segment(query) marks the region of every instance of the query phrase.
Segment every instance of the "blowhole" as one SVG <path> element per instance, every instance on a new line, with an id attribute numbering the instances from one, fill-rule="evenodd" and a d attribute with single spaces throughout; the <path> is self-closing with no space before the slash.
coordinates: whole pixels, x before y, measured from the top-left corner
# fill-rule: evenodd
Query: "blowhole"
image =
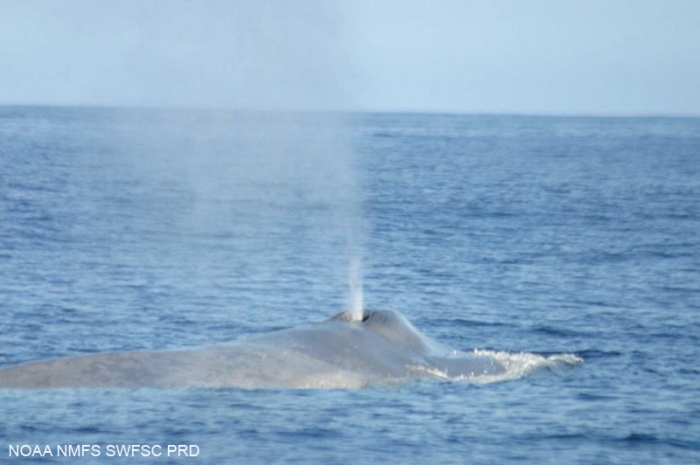
<path id="1" fill-rule="evenodd" d="M 372 310 L 364 309 L 361 314 L 362 315 L 357 315 L 357 313 L 351 310 L 348 310 L 341 312 L 330 319 L 332 321 L 339 321 L 360 323 L 364 323 L 368 321 L 372 315 L 373 311 Z"/>

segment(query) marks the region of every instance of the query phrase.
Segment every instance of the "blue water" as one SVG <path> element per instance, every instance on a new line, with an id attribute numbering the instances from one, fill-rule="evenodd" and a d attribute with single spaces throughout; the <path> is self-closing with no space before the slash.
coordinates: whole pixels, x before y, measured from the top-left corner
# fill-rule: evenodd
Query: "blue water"
<path id="1" fill-rule="evenodd" d="M 212 389 L 0 391 L 0 459 L 28 463 L 700 463 L 700 120 L 665 118 L 576 118 L 382 114 L 360 115 L 278 115 L 149 110 L 0 107 L 0 367 L 45 358 L 111 351 L 157 349 L 202 345 L 320 321 L 347 307 L 350 261 L 362 261 L 365 306 L 401 310 L 421 332 L 456 348 L 575 354 L 585 361 L 574 369 L 541 371 L 516 381 L 488 384 L 420 382 L 399 387 L 325 391 Z M 195 444 L 200 450 L 198 457 L 106 457 L 107 445 Z M 101 456 L 9 458 L 9 445 L 83 445 L 100 445 Z"/>

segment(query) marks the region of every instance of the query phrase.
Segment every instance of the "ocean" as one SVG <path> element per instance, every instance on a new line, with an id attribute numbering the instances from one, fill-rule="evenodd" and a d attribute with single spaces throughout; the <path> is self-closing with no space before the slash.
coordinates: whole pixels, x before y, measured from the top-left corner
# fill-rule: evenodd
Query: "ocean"
<path id="1" fill-rule="evenodd" d="M 322 321 L 353 305 L 400 311 L 423 333 L 452 347 L 544 355 L 573 354 L 584 362 L 568 369 L 543 369 L 512 381 L 488 383 L 429 381 L 354 390 L 234 389 L 76 389 L 0 391 L 0 461 L 11 463 L 573 463 L 700 464 L 700 119 L 445 115 L 431 114 L 279 114 L 215 111 L 3 106 L 0 117 L 0 367 L 49 358 L 128 350 L 157 350 L 207 345 Z M 73 457 L 58 456 L 68 446 Z"/>

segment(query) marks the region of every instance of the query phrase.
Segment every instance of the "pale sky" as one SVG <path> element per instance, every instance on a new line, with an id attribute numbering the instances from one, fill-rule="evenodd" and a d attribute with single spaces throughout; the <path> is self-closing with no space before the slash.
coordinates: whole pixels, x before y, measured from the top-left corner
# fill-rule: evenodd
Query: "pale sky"
<path id="1" fill-rule="evenodd" d="M 700 1 L 692 0 L 137 0 L 0 0 L 0 104 L 92 105 L 243 108 L 484 113 L 620 115 L 700 115 Z"/>

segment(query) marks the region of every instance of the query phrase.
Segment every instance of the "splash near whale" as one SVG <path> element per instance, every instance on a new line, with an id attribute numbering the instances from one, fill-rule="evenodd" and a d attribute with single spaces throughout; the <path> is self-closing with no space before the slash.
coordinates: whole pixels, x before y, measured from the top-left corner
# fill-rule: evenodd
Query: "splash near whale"
<path id="1" fill-rule="evenodd" d="M 511 354 L 504 352 L 482 351 L 463 352 L 443 345 L 422 334 L 399 312 L 385 310 L 364 310 L 361 315 L 351 311 L 343 312 L 324 322 L 304 327 L 284 330 L 242 340 L 200 348 L 163 351 L 121 352 L 90 355 L 34 362 L 0 369 L 0 388 L 35 389 L 68 388 L 157 388 L 166 389 L 196 387 L 277 388 L 296 388 L 300 389 L 329 388 L 349 389 L 406 383 L 416 379 L 431 379 L 483 383 L 516 379 L 539 369 L 575 365 L 582 362 L 576 355 L 565 354 L 546 357 L 533 354 Z"/>

